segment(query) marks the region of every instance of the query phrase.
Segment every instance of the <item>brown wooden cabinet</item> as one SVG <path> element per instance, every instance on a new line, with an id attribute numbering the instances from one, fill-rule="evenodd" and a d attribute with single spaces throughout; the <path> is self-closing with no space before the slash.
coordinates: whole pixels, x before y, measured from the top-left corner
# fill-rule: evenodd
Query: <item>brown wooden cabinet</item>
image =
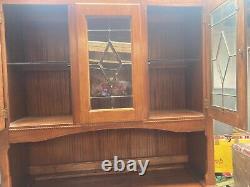
<path id="1" fill-rule="evenodd" d="M 109 177 L 99 170 L 100 161 L 118 154 L 124 159 L 135 158 L 149 158 L 152 162 L 152 172 L 142 180 L 132 176 L 124 186 L 135 184 L 145 186 L 158 183 L 167 186 L 171 184 L 196 186 L 214 184 L 213 163 L 213 120 L 217 120 L 241 129 L 247 129 L 248 123 L 248 60 L 247 56 L 248 46 L 247 33 L 249 2 L 238 0 L 182 0 L 178 1 L 166 0 L 144 0 L 96 1 L 50 0 L 43 1 L 29 0 L 4 0 L 1 4 L 3 12 L 1 36 L 0 101 L 1 116 L 0 130 L 6 126 L 10 137 L 5 137 L 11 144 L 9 154 L 12 186 L 59 186 L 80 185 L 93 186 L 91 176 L 99 177 L 100 183 L 95 185 L 100 186 L 104 181 L 116 187 L 119 180 L 129 176 Z M 164 171 L 154 173 L 160 169 Z M 71 179 L 76 176 L 77 180 Z"/>

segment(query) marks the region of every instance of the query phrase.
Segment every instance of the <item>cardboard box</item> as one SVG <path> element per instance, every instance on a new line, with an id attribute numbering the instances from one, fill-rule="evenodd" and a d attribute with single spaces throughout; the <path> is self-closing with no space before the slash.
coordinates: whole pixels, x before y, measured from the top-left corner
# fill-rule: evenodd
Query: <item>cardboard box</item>
<path id="1" fill-rule="evenodd" d="M 234 171 L 233 176 L 234 174 L 235 187 L 249 187 L 250 185 L 250 144 L 244 144 L 240 143 L 242 144 L 237 144 L 233 145 L 233 163 Z"/>
<path id="2" fill-rule="evenodd" d="M 250 143 L 250 138 L 249 136 L 245 136 L 238 134 L 232 134 L 234 135 L 216 136 L 215 135 L 214 144 L 214 149 L 215 169 L 215 173 L 233 173 L 233 169 L 232 152 L 232 148 L 234 144 L 239 143 Z"/>

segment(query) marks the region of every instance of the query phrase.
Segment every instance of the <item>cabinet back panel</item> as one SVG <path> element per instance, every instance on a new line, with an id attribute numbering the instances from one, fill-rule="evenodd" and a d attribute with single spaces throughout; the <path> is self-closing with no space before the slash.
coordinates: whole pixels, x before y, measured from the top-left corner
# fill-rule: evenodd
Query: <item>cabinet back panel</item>
<path id="1" fill-rule="evenodd" d="M 67 6 L 63 6 L 27 5 L 6 5 L 4 8 L 5 17 L 6 21 L 6 33 L 9 63 L 20 62 L 50 61 L 67 61 L 69 57 L 68 56 L 68 21 Z"/>
<path id="2" fill-rule="evenodd" d="M 26 99 L 24 89 L 25 82 L 24 81 L 24 76 L 25 76 L 24 72 L 18 72 L 8 71 L 8 75 L 9 101 L 10 120 L 11 122 L 19 118 L 21 118 L 25 116 L 26 114 Z"/>
<path id="3" fill-rule="evenodd" d="M 68 71 L 54 72 L 48 72 L 42 71 L 44 72 L 28 72 L 25 76 L 25 82 L 26 104 L 26 108 L 28 116 L 41 116 L 60 115 L 69 114 L 71 113 L 70 90 L 70 74 Z"/>
<path id="4" fill-rule="evenodd" d="M 64 115 L 71 114 L 71 106 L 70 75 L 69 71 L 31 71 L 21 72 L 23 71 L 9 71 L 9 90 L 10 104 L 10 108 L 11 122 L 22 117 L 33 116 L 43 116 L 60 115 Z"/>
<path id="5" fill-rule="evenodd" d="M 10 169 L 12 186 L 15 187 L 27 187 L 28 185 L 29 180 L 28 171 L 28 161 L 29 163 L 28 154 L 28 147 L 24 144 L 15 144 L 10 146 L 9 153 Z"/>
<path id="6" fill-rule="evenodd" d="M 186 107 L 186 85 L 185 80 L 186 76 L 185 69 L 181 68 L 175 69 L 156 69 L 152 68 L 151 70 L 150 68 L 150 97 L 151 95 L 150 104 L 150 109 L 153 110 L 163 110 L 182 109 Z"/>
<path id="7" fill-rule="evenodd" d="M 201 37 L 202 30 L 201 10 L 198 8 L 180 8 L 158 7 L 150 6 L 148 10 L 148 33 L 149 59 L 150 63 L 149 68 L 149 78 L 150 110 L 172 110 L 187 109 L 191 110 L 202 111 L 202 97 L 203 99 L 202 90 L 202 65 L 201 46 L 202 42 Z"/>
<path id="8" fill-rule="evenodd" d="M 205 132 L 196 132 L 192 133 L 189 133 L 187 137 L 188 141 L 188 145 L 189 163 L 190 167 L 194 170 L 195 170 L 199 177 L 200 176 L 205 176 L 206 171 L 207 151 L 207 146 L 206 137 L 204 133 Z"/>
<path id="9" fill-rule="evenodd" d="M 39 143 L 33 143 L 29 145 L 29 156 L 31 165 L 44 165 L 55 164 L 72 163 L 92 161 L 97 161 L 107 159 L 112 159 L 115 155 L 121 158 L 133 158 L 161 156 L 187 154 L 186 135 L 185 133 L 169 133 L 158 131 L 138 130 L 132 129 L 134 130 L 110 130 L 95 132 L 73 135 Z"/>
<path id="10" fill-rule="evenodd" d="M 202 81 L 203 81 L 202 77 L 204 72 L 202 66 L 203 66 L 202 59 L 202 34 L 201 17 L 197 16 L 192 19 L 193 20 L 185 23 L 189 25 L 188 30 L 189 32 L 187 37 L 185 37 L 185 57 L 189 59 L 196 58 L 200 60 L 192 63 L 187 68 L 187 90 L 188 88 L 187 96 L 186 101 L 187 99 L 187 107 L 193 110 L 200 111 L 202 111 L 203 103 L 203 85 Z"/>
<path id="11" fill-rule="evenodd" d="M 187 90 L 186 100 L 187 108 L 193 110 L 202 112 L 203 108 L 203 91 L 202 68 L 202 64 L 200 63 L 196 63 L 187 68 L 187 77 L 186 81 L 187 85 L 188 92 Z"/>

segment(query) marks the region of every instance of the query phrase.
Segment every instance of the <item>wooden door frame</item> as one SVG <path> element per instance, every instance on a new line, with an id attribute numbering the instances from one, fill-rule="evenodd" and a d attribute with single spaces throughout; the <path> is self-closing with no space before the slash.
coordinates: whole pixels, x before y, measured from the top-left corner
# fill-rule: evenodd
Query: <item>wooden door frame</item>
<path id="1" fill-rule="evenodd" d="M 80 123 L 116 122 L 127 121 L 143 121 L 143 97 L 142 97 L 144 89 L 143 81 L 143 76 L 144 72 L 142 67 L 144 62 L 143 59 L 143 53 L 140 52 L 140 45 L 142 40 L 141 21 L 141 9 L 140 4 L 78 4 L 74 6 L 76 14 L 76 31 L 78 40 L 77 41 L 77 49 L 78 53 L 74 60 L 78 62 L 78 70 L 75 69 L 79 75 L 79 81 L 78 85 L 80 85 L 79 94 L 80 98 L 78 104 L 81 104 L 81 114 Z M 133 101 L 133 108 L 110 109 L 92 110 L 90 108 L 90 86 L 89 73 L 89 69 L 87 43 L 88 45 L 87 34 L 87 29 L 86 16 L 96 16 L 131 16 L 132 42 L 132 58 L 133 62 L 132 71 L 132 79 Z"/>
<path id="2" fill-rule="evenodd" d="M 8 109 L 7 111 L 8 105 L 8 94 L 7 73 L 7 64 L 6 59 L 7 61 L 6 50 L 5 35 L 4 18 L 3 14 L 2 3 L 0 5 L 0 90 L 1 88 L 0 95 L 0 107 L 1 112 L 0 121 L 0 127 L 2 123 L 2 128 L 0 128 L 0 167 L 2 174 L 2 185 L 5 187 L 11 187 L 10 171 L 9 164 L 8 152 L 9 148 L 9 141 L 8 139 L 9 135 L 9 131 L 8 113 L 7 115 Z"/>
<path id="3" fill-rule="evenodd" d="M 1 64 L 0 71 L 0 114 L 0 131 L 6 128 L 8 128 L 8 123 L 6 119 L 7 118 L 8 119 L 8 95 L 7 73 L 7 59 L 6 50 L 5 31 L 4 18 L 3 13 L 2 4 L 0 4 L 0 59 L 0 66 Z M 2 128 L 1 126 L 2 123 Z"/>

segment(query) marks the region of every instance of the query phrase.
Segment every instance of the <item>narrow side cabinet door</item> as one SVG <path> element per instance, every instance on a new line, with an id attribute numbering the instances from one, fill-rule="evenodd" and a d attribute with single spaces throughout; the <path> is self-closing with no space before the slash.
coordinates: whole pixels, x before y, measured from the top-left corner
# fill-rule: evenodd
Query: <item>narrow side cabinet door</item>
<path id="1" fill-rule="evenodd" d="M 83 118 L 82 122 L 93 123 L 106 122 L 137 121 L 142 119 L 142 99 L 144 95 L 142 71 L 142 56 L 140 48 L 141 40 L 141 25 L 140 6 L 136 4 L 123 5 L 119 4 L 79 4 L 75 6 L 76 17 L 77 49 L 77 58 L 78 70 L 74 71 L 79 73 L 80 97 L 79 106 L 80 104 Z"/>
<path id="2" fill-rule="evenodd" d="M 4 21 L 2 7 L 0 4 L 0 114 L 0 132 L 4 131 L 6 128 L 6 119 L 7 115 L 6 106 L 5 95 L 4 90 L 5 90 L 4 86 L 4 82 L 5 78 L 4 77 L 6 73 L 4 72 L 6 68 L 6 59 L 5 46 L 5 42 L 4 25 Z"/>
<path id="3" fill-rule="evenodd" d="M 209 97 L 210 105 L 208 111 L 209 115 L 214 119 L 238 128 L 245 129 L 247 125 L 246 120 L 246 72 L 244 66 L 245 61 L 244 48 L 245 43 L 244 40 L 244 14 L 242 0 L 230 0 L 222 1 L 216 0 L 218 1 L 210 1 L 210 7 L 214 7 L 210 10 L 209 38 L 208 42 L 210 43 L 209 48 L 209 67 L 208 65 L 210 89 Z"/>
<path id="4" fill-rule="evenodd" d="M 6 121 L 7 114 L 4 87 L 4 82 L 5 78 L 4 77 L 6 74 L 5 69 L 6 71 L 6 65 L 5 44 L 4 23 L 2 4 L 0 4 L 0 113 L 1 111 L 0 118 L 0 187 L 9 187 L 11 186 L 10 181 L 9 169 L 8 152 L 9 145 L 8 138 L 8 129 Z"/>

